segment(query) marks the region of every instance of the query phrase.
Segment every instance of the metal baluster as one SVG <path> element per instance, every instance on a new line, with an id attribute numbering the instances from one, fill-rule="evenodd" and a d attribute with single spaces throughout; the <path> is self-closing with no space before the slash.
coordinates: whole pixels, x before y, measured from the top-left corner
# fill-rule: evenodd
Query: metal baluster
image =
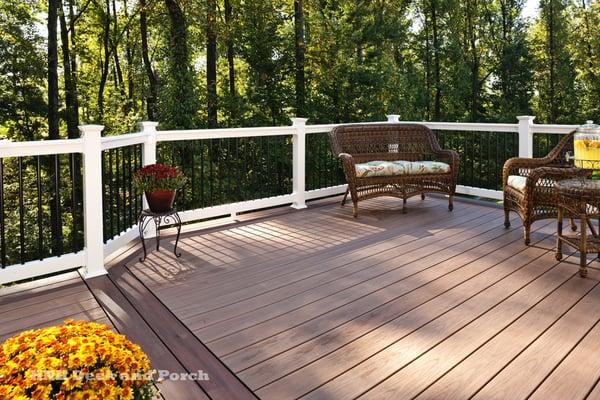
<path id="1" fill-rule="evenodd" d="M 106 151 L 102 151 L 101 154 L 102 183 L 102 187 L 103 221 L 104 226 L 103 233 L 103 239 L 105 244 L 109 237 L 110 214 L 108 210 L 109 207 L 108 202 L 108 198 L 106 194 L 107 190 L 107 182 L 108 180 L 106 166 Z"/>
<path id="2" fill-rule="evenodd" d="M 241 196 L 242 176 L 241 177 L 243 164 L 240 161 L 240 153 L 239 149 L 240 145 L 240 138 L 235 138 L 234 146 L 235 146 L 236 173 L 237 178 L 236 199 L 238 202 L 242 200 Z"/>
<path id="3" fill-rule="evenodd" d="M 56 218 L 55 222 L 57 229 L 58 235 L 55 239 L 56 253 L 55 255 L 63 255 L 62 236 L 62 216 L 60 189 L 60 164 L 59 155 L 54 155 L 54 176 L 55 180 L 54 184 L 55 196 L 55 206 Z"/>
<path id="4" fill-rule="evenodd" d="M 209 142 L 208 152 L 209 166 L 209 206 L 213 206 L 213 183 L 214 179 L 213 172 L 213 150 L 212 152 L 213 143 L 214 139 L 210 139 Z"/>
<path id="5" fill-rule="evenodd" d="M 23 161 L 22 157 L 18 157 L 18 183 L 19 211 L 19 232 L 20 254 L 20 262 L 23 264 L 25 261 L 25 243 L 24 220 L 24 201 L 23 178 Z"/>
<path id="6" fill-rule="evenodd" d="M 37 200 L 37 214 L 38 236 L 38 256 L 41 261 L 44 257 L 43 234 L 43 219 L 42 196 L 41 173 L 41 163 L 40 156 L 36 156 L 36 178 Z"/>
<path id="7" fill-rule="evenodd" d="M 117 148 L 115 152 L 115 163 L 116 169 L 115 173 L 116 187 L 115 186 L 116 192 L 116 218 L 117 216 L 116 225 L 116 236 L 122 232 L 121 226 L 121 212 L 122 208 L 121 195 L 121 167 L 120 169 L 121 158 L 120 153 L 121 149 Z"/>
<path id="8" fill-rule="evenodd" d="M 114 166 L 113 161 L 113 153 L 114 149 L 108 149 L 108 168 L 109 198 L 108 207 L 109 211 L 110 229 L 110 238 L 115 237 L 114 210 L 114 199 L 115 199 L 114 195 L 113 166 Z"/>
<path id="9" fill-rule="evenodd" d="M 202 209 L 205 205 L 205 168 L 204 164 L 205 160 L 204 154 L 205 150 L 205 145 L 206 141 L 200 141 L 200 197 L 200 206 Z"/>
<path id="10" fill-rule="evenodd" d="M 190 142 L 191 154 L 191 175 L 190 173 L 191 185 L 187 185 L 191 187 L 191 210 L 198 207 L 196 200 L 195 169 L 196 169 L 195 165 L 196 151 L 195 152 L 196 145 L 196 141 L 194 140 Z"/>
<path id="11" fill-rule="evenodd" d="M 76 187 L 75 158 L 74 160 L 75 154 L 71 153 L 69 156 L 69 163 L 71 183 L 71 218 L 72 216 L 71 225 L 71 251 L 75 252 L 77 249 L 76 243 L 77 241 L 77 230 L 76 199 Z"/>
<path id="12" fill-rule="evenodd" d="M 6 265 L 6 250 L 5 233 L 6 227 L 5 223 L 4 206 L 4 159 L 0 157 L 0 264 L 3 269 Z"/>
<path id="13" fill-rule="evenodd" d="M 132 175 L 132 151 L 132 147 L 128 147 L 128 160 L 127 164 L 128 170 L 128 178 L 127 176 L 128 184 L 128 206 L 129 216 L 128 225 L 133 227 L 134 214 L 133 210 L 134 202 L 133 190 Z"/>
<path id="14" fill-rule="evenodd" d="M 217 177 L 218 184 L 219 200 L 219 204 L 224 204 L 223 189 L 223 179 L 222 158 L 221 156 L 223 152 L 222 145 L 222 140 L 220 137 L 218 140 L 217 150 L 218 148 L 217 155 L 217 168 L 218 172 Z"/>

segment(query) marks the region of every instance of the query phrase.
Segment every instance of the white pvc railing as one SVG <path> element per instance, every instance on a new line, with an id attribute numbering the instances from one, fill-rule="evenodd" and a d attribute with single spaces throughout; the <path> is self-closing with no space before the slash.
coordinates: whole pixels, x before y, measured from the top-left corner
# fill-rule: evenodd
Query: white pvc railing
<path id="1" fill-rule="evenodd" d="M 138 239 L 137 226 L 133 226 L 107 242 L 103 243 L 102 195 L 101 151 L 139 144 L 143 146 L 143 165 L 156 163 L 157 142 L 287 135 L 293 137 L 293 192 L 286 195 L 209 207 L 181 212 L 182 221 L 186 222 L 208 218 L 231 215 L 242 212 L 289 204 L 296 209 L 306 208 L 306 200 L 344 193 L 347 185 L 305 191 L 305 181 L 306 135 L 327 132 L 339 125 L 334 124 L 320 125 L 306 125 L 306 119 L 293 117 L 291 126 L 277 127 L 157 131 L 158 122 L 140 122 L 140 132 L 111 137 L 100 137 L 104 126 L 86 125 L 80 127 L 81 139 L 25 142 L 0 141 L 0 158 L 79 153 L 83 154 L 84 216 L 84 251 L 0 268 L 0 284 L 80 267 L 86 279 L 106 274 L 104 263 L 107 258 L 133 240 Z M 417 122 L 436 130 L 482 132 L 494 132 L 517 133 L 519 138 L 519 157 L 533 157 L 533 137 L 534 133 L 567 134 L 577 126 L 565 125 L 537 125 L 533 123 L 534 117 L 522 115 L 515 124 L 426 122 Z M 497 199 L 503 198 L 500 191 L 458 185 L 457 193 Z M 400 122 L 398 115 L 388 115 L 388 123 Z"/>

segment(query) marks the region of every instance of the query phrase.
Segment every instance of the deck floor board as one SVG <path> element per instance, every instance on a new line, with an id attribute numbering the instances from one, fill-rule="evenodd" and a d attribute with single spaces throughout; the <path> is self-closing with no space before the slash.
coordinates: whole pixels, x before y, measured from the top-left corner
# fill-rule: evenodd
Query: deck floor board
<path id="1" fill-rule="evenodd" d="M 531 247 L 523 245 L 520 221 L 513 215 L 511 229 L 504 229 L 502 209 L 471 201 L 455 201 L 455 212 L 448 213 L 446 200 L 432 196 L 423 201 L 410 199 L 407 215 L 401 213 L 402 203 L 396 199 L 381 198 L 362 202 L 359 218 L 352 218 L 350 207 L 339 207 L 338 199 L 320 200 L 305 210 L 278 209 L 240 215 L 238 223 L 206 224 L 206 229 L 185 231 L 180 241 L 181 259 L 169 252 L 175 238 L 165 235 L 161 252 L 152 251 L 144 263 L 139 262 L 139 245 L 123 258 L 115 260 L 108 276 L 84 282 L 76 272 L 38 283 L 0 289 L 0 339 L 24 329 L 57 323 L 67 318 L 96 320 L 108 324 L 141 344 L 159 368 L 189 371 L 202 368 L 213 378 L 208 382 L 166 383 L 162 395 L 167 399 L 300 399 L 508 399 L 600 399 L 600 359 L 596 356 L 600 340 L 600 264 L 590 257 L 590 275 L 584 280 L 577 275 L 578 254 L 568 254 L 562 263 L 553 259 L 555 221 L 536 222 L 533 227 Z"/>

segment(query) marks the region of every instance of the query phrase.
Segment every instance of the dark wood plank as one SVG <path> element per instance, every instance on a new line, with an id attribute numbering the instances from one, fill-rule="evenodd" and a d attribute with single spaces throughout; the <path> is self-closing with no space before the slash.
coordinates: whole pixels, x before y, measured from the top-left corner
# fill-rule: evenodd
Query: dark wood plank
<path id="1" fill-rule="evenodd" d="M 231 351 L 239 349 L 298 325 L 299 321 L 307 315 L 315 317 L 382 289 L 456 255 L 462 252 L 471 245 L 469 240 L 484 233 L 494 225 L 481 221 L 473 221 L 472 225 L 468 223 L 455 230 L 449 229 L 444 231 L 439 237 L 435 235 L 424 238 L 419 241 L 420 246 L 400 247 L 390 254 L 377 254 L 369 257 L 366 264 L 360 263 L 358 268 L 364 271 L 363 275 L 371 278 L 319 300 L 271 319 L 261 322 L 262 317 L 255 317 L 256 322 L 246 329 L 241 323 L 239 328 L 230 334 L 220 323 L 211 328 L 212 336 L 207 336 L 207 330 L 196 331 L 201 338 L 209 343 L 217 354 L 227 354 L 227 350 Z M 214 339 L 210 339 L 219 333 L 218 327 L 223 332 Z M 226 326 L 235 329 L 235 325 Z"/>
<path id="2" fill-rule="evenodd" d="M 544 381 L 536 390 L 530 398 L 532 400 L 544 400 L 550 398 L 568 398 L 572 400 L 585 399 L 593 388 L 600 377 L 600 357 L 598 357 L 598 350 L 600 347 L 600 325 L 598 322 L 577 346 Z M 600 296 L 596 295 L 595 302 L 600 302 Z"/>
<path id="3" fill-rule="evenodd" d="M 430 269 L 408 279 L 401 285 L 390 286 L 389 290 L 372 299 L 364 298 L 334 312 L 307 322 L 296 328 L 222 358 L 236 370 L 242 370 L 239 376 L 253 388 L 262 387 L 336 350 L 387 323 L 453 289 L 457 292 L 462 289 L 459 285 L 482 274 L 514 256 L 514 250 L 508 245 L 516 240 L 521 240 L 520 232 L 513 232 L 498 240 L 485 243 L 478 248 L 445 261 Z M 362 306 L 375 307 L 362 314 L 355 315 L 356 311 L 362 311 Z M 454 303 L 448 300 L 444 306 L 449 307 Z M 479 286 L 472 291 L 482 290 Z"/>
<path id="4" fill-rule="evenodd" d="M 481 399 L 504 399 L 508 396 L 515 400 L 528 398 L 532 393 L 560 363 L 578 344 L 597 323 L 600 313 L 600 302 L 596 293 L 591 293 L 568 312 L 549 329 L 507 366 L 476 394 L 474 398 Z"/>
<path id="5" fill-rule="evenodd" d="M 329 258 L 331 262 L 321 262 L 314 267 L 308 262 L 297 275 L 288 274 L 277 279 L 270 280 L 271 285 L 266 287 L 262 285 L 242 292 L 235 292 L 240 297 L 225 305 L 209 311 L 193 314 L 177 309 L 177 314 L 194 330 L 199 329 L 198 333 L 206 340 L 211 340 L 211 333 L 204 333 L 212 329 L 221 335 L 234 329 L 240 330 L 249 321 L 255 323 L 272 318 L 295 309 L 300 306 L 320 299 L 349 287 L 371 279 L 379 275 L 403 267 L 403 263 L 395 261 L 401 254 L 403 262 L 409 262 L 412 247 L 410 239 L 405 242 L 399 238 L 392 241 L 398 246 L 383 250 L 373 251 L 369 249 L 356 253 L 356 257 L 348 255 L 341 257 Z M 463 225 L 466 232 L 470 226 L 475 229 L 466 233 L 448 230 L 447 234 L 453 236 L 451 245 L 480 235 L 491 227 L 485 224 L 489 219 L 475 219 L 471 225 Z M 435 244 L 437 249 L 443 250 L 445 236 L 441 234 L 431 236 L 439 239 Z M 427 249 L 429 238 L 425 238 L 421 245 Z M 476 229 L 480 225 L 482 230 Z M 308 273 L 315 270 L 313 274 Z"/>
<path id="6" fill-rule="evenodd" d="M 299 397 L 324 384 L 311 394 L 316 398 L 323 394 L 338 395 L 342 398 L 351 398 L 353 393 L 358 395 L 368 388 L 380 382 L 397 370 L 403 360 L 407 363 L 438 343 L 451 333 L 467 324 L 522 287 L 547 271 L 547 263 L 551 258 L 539 259 L 548 251 L 544 249 L 529 248 L 524 251 L 500 263 L 449 291 L 418 307 L 309 365 L 258 391 L 260 396 L 266 398 L 276 398 L 284 393 Z M 315 379 L 303 380 L 297 379 L 303 374 L 310 374 Z M 369 352 L 365 353 L 363 349 L 369 348 Z"/>
<path id="7" fill-rule="evenodd" d="M 366 398 L 373 399 L 416 396 L 420 391 L 418 385 L 409 385 L 413 379 L 407 381 L 407 375 L 412 368 L 404 368 L 409 364 L 454 333 L 472 323 L 488 329 L 482 336 L 491 335 L 511 322 L 513 317 L 523 312 L 538 302 L 575 274 L 574 269 L 554 267 L 546 273 L 549 264 L 553 266 L 553 255 L 546 253 L 545 257 L 541 257 L 493 287 L 463 303 L 454 309 L 390 345 L 364 362 L 358 364 L 330 382 L 307 395 L 307 399 L 319 398 L 325 393 L 343 398 L 348 398 L 362 395 Z"/>
<path id="8" fill-rule="evenodd" d="M 179 362 L 189 371 L 197 371 L 201 370 L 208 374 L 210 379 L 206 381 L 199 381 L 198 383 L 211 399 L 256 399 L 253 393 L 214 356 L 156 297 L 151 292 L 125 268 L 118 270 L 116 268 L 111 271 L 111 279 L 135 309 L 145 320 L 155 333 L 176 357 Z"/>
<path id="9" fill-rule="evenodd" d="M 589 279 L 583 280 L 574 278 L 546 299 L 459 364 L 420 395 L 418 399 L 449 399 L 468 398 L 473 395 L 558 320 L 586 295 L 593 288 L 589 296 L 597 299 L 600 294 L 600 286 L 598 286 L 599 271 L 593 271 Z M 564 383 L 567 391 L 560 398 L 574 398 L 575 389 L 566 382 L 561 382 L 561 388 L 555 387 L 558 394 Z M 575 367 L 573 370 L 580 379 L 592 378 L 594 383 L 596 378 Z M 589 391 L 593 383 L 588 383 L 583 396 Z M 553 398 L 547 390 L 544 399 Z M 580 364 L 583 368 L 587 369 L 588 362 Z M 576 379 L 571 372 L 565 374 Z M 594 349 L 590 354 L 596 354 Z M 556 376 L 563 378 L 562 374 Z"/>
<path id="10" fill-rule="evenodd" d="M 87 283 L 97 299 L 98 303 L 102 305 L 113 325 L 119 332 L 126 335 L 129 339 L 138 344 L 149 357 L 153 368 L 178 373 L 188 372 L 166 346 L 118 288 L 114 284 L 107 275 L 91 279 Z M 163 396 L 167 399 L 209 399 L 196 381 L 174 381 L 167 379 L 160 383 L 159 388 Z"/>
<path id="11" fill-rule="evenodd" d="M 365 258 L 374 254 L 380 254 L 406 244 L 430 237 L 436 233 L 443 236 L 449 236 L 454 232 L 449 229 L 457 227 L 471 220 L 484 217 L 490 213 L 471 213 L 468 217 L 456 219 L 452 218 L 442 222 L 430 220 L 429 225 L 407 224 L 385 232 L 385 237 L 377 237 L 373 245 L 363 246 L 355 242 L 341 252 L 337 248 L 333 248 L 331 252 L 322 252 L 312 257 L 308 256 L 304 253 L 295 252 L 283 260 L 276 260 L 271 268 L 267 264 L 259 274 L 248 276 L 241 272 L 233 282 L 226 281 L 215 287 L 202 289 L 196 296 L 200 296 L 203 301 L 195 307 L 190 307 L 189 302 L 183 307 L 179 306 L 186 299 L 184 288 L 180 286 L 164 293 L 168 305 L 184 318 L 202 311 L 209 311 L 234 302 L 245 301 L 257 292 L 278 289 L 277 282 L 290 283 L 293 279 L 300 280 L 308 276 L 318 274 L 325 270 L 342 266 Z M 189 290 L 198 292 L 198 288 L 193 287 L 193 278 L 189 284 Z M 220 277 L 213 276 L 214 281 L 221 282 Z"/>

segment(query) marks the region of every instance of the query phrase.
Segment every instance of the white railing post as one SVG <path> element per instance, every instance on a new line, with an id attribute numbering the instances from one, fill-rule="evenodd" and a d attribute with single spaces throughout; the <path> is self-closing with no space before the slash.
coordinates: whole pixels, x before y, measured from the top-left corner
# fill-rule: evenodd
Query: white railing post
<path id="1" fill-rule="evenodd" d="M 517 118 L 519 122 L 518 126 L 519 144 L 519 157 L 533 158 L 533 122 L 536 116 L 518 116 Z"/>
<path id="2" fill-rule="evenodd" d="M 156 146 L 157 142 L 156 135 L 156 127 L 158 126 L 158 122 L 144 121 L 139 123 L 139 130 L 147 135 L 143 145 L 142 157 L 142 161 L 144 166 L 154 164 L 156 163 Z M 143 205 L 144 209 L 148 208 L 147 200 L 143 195 Z"/>
<path id="3" fill-rule="evenodd" d="M 294 200 L 292 207 L 296 209 L 301 209 L 306 208 L 305 199 L 306 197 L 305 186 L 306 138 L 306 118 L 292 118 L 293 127 L 295 128 L 295 132 L 293 136 L 293 194 Z"/>
<path id="4" fill-rule="evenodd" d="M 84 125 L 79 127 L 83 141 L 83 181 L 84 227 L 85 255 L 85 264 L 82 270 L 85 279 L 107 274 L 104 263 L 103 220 L 102 213 L 103 205 L 102 162 L 101 133 L 104 127 L 100 125 Z"/>
<path id="5" fill-rule="evenodd" d="M 392 123 L 396 123 L 400 122 L 400 116 L 395 114 L 391 114 L 387 116 L 388 121 L 386 122 Z"/>

